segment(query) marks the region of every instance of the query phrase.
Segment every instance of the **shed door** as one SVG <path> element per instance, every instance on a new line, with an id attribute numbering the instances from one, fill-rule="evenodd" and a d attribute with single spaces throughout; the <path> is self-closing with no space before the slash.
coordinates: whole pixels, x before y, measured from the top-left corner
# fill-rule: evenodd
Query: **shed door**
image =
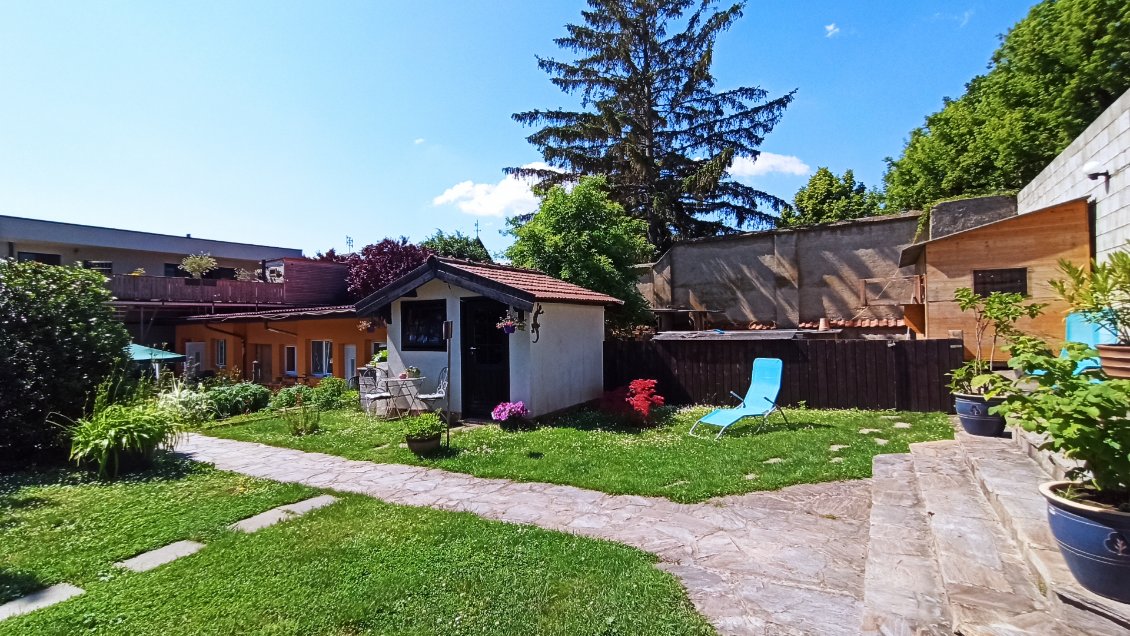
<path id="1" fill-rule="evenodd" d="M 498 404 L 509 400 L 509 336 L 495 326 L 507 310 L 502 303 L 486 298 L 468 298 L 461 300 L 460 319 L 462 416 L 473 418 L 489 418 L 491 410 Z"/>

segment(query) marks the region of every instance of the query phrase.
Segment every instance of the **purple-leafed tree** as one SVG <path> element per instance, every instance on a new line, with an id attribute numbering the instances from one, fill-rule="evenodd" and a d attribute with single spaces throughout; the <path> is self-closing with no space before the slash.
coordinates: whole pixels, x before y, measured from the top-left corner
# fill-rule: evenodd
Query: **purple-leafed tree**
<path id="1" fill-rule="evenodd" d="M 348 264 L 347 287 L 350 296 L 355 300 L 363 298 L 380 289 L 401 276 L 424 263 L 432 252 L 426 248 L 410 243 L 406 236 L 398 239 L 387 238 L 377 243 L 368 245 L 359 252 L 337 257 Z"/>

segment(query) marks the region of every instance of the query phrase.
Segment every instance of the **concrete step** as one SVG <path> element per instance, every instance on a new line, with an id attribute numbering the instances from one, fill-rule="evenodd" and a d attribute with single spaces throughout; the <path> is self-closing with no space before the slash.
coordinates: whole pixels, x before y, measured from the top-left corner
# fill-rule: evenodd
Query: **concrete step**
<path id="1" fill-rule="evenodd" d="M 990 438 L 971 436 L 958 429 L 955 437 L 981 491 L 1039 583 L 1055 611 L 1064 621 L 1083 627 L 1094 635 L 1130 634 L 1130 606 L 1091 593 L 1079 586 L 1070 572 L 1049 530 L 1045 500 L 1036 487 L 1041 483 L 1054 479 L 1045 469 L 1059 464 L 1045 462 L 1039 463 L 1028 456 L 1023 444 L 1009 438 Z"/>
<path id="2" fill-rule="evenodd" d="M 864 607 L 861 633 L 868 635 L 903 636 L 951 634 L 948 604 L 944 594 L 928 518 L 922 505 L 914 469 L 914 460 L 910 454 L 877 455 L 873 460 L 872 496 L 869 543 L 864 586 Z"/>
<path id="3" fill-rule="evenodd" d="M 982 493 L 966 461 L 960 441 L 950 440 L 910 445 L 914 468 L 935 548 L 942 585 L 949 608 L 953 631 L 964 636 L 1081 635 L 1092 633 L 1059 619 L 1042 593 L 1025 560 Z"/>

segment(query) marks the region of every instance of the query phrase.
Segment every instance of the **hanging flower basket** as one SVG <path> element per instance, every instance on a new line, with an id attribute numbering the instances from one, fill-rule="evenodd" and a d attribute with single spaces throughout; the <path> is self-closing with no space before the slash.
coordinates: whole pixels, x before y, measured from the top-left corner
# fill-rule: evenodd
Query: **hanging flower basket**
<path id="1" fill-rule="evenodd" d="M 374 327 L 373 323 L 369 320 L 360 320 L 357 325 L 358 331 L 365 332 L 370 332 L 370 333 L 374 331 Z"/>
<path id="2" fill-rule="evenodd" d="M 497 328 L 503 331 L 507 334 L 512 334 L 516 331 L 525 331 L 525 322 L 508 315 L 502 318 L 496 325 Z"/>

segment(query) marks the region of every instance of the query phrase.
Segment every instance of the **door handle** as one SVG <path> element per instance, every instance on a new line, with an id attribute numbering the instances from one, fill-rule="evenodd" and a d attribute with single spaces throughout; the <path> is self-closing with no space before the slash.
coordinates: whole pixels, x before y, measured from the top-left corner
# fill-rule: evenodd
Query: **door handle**
<path id="1" fill-rule="evenodd" d="M 474 352 L 478 349 L 475 347 L 470 347 L 467 349 L 471 352 Z"/>

